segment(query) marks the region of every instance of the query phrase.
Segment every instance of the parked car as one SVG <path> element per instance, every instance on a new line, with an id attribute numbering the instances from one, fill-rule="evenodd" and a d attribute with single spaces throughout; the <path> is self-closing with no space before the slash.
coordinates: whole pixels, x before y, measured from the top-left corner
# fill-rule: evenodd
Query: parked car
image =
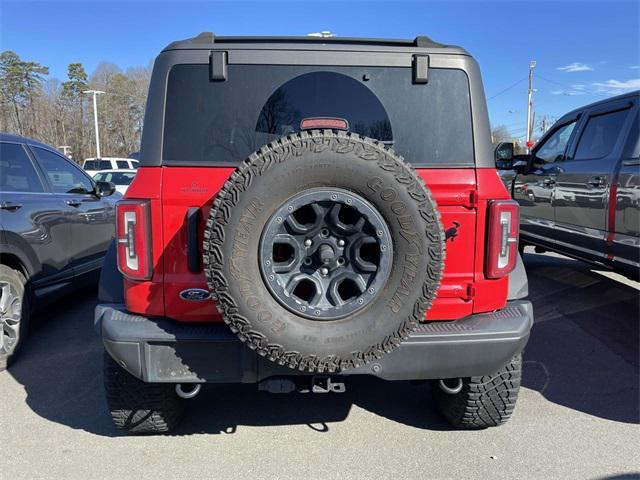
<path id="1" fill-rule="evenodd" d="M 639 110 L 640 92 L 636 91 L 594 103 L 575 110 L 563 116 L 538 143 L 529 155 L 517 155 L 501 174 L 520 206 L 521 218 L 520 246 L 533 245 L 540 249 L 553 251 L 609 268 L 634 278 L 640 275 L 640 206 L 637 201 L 640 188 L 640 155 Z M 529 185 L 528 189 L 523 191 L 522 185 Z"/>
<path id="2" fill-rule="evenodd" d="M 139 165 L 139 160 L 128 158 L 104 157 L 99 159 L 95 158 L 89 158 L 84 160 L 83 165 L 83 169 L 91 176 L 93 176 L 100 171 L 107 170 L 128 170 L 137 169 Z"/>
<path id="3" fill-rule="evenodd" d="M 185 399 L 196 396 L 202 383 L 252 383 L 269 392 L 342 392 L 346 375 L 371 375 L 387 380 L 433 380 L 436 405 L 452 425 L 462 428 L 480 428 L 504 424 L 514 409 L 522 372 L 521 352 L 528 338 L 533 316 L 527 296 L 527 279 L 517 251 L 518 207 L 496 173 L 486 105 L 478 65 L 465 50 L 420 37 L 408 41 L 348 39 L 217 37 L 207 33 L 172 44 L 156 58 L 148 99 L 138 174 L 117 209 L 117 240 L 105 259 L 95 320 L 105 348 L 104 385 L 111 415 L 118 428 L 133 433 L 168 432 L 180 421 Z"/>
<path id="4" fill-rule="evenodd" d="M 4 369 L 15 357 L 25 339 L 30 314 L 46 305 L 47 301 L 80 286 L 97 281 L 105 253 L 115 234 L 115 197 L 122 197 L 115 192 L 115 186 L 108 182 L 94 182 L 83 170 L 52 147 L 30 139 L 14 135 L 0 133 L 0 369 Z"/>
<path id="5" fill-rule="evenodd" d="M 93 178 L 95 181 L 110 182 L 114 184 L 116 188 L 116 190 L 122 194 L 126 193 L 129 186 L 135 177 L 137 170 L 104 170 L 94 175 Z"/>

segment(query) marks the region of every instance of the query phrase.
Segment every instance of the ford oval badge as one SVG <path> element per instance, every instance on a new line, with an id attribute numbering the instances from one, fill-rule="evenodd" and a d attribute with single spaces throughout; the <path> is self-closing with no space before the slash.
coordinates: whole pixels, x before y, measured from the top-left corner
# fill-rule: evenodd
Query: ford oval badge
<path id="1" fill-rule="evenodd" d="M 210 292 L 206 290 L 202 289 L 194 288 L 190 288 L 192 289 L 187 289 L 180 292 L 179 295 L 183 300 L 196 302 L 208 300 L 211 296 Z"/>

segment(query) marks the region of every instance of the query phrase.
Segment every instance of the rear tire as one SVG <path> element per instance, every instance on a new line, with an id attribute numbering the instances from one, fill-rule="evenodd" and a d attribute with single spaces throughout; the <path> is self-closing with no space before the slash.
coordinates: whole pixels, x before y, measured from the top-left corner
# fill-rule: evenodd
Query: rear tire
<path id="1" fill-rule="evenodd" d="M 104 352 L 104 383 L 107 402 L 113 422 L 119 430 L 135 434 L 150 434 L 167 433 L 173 430 L 179 423 L 183 415 L 184 407 L 183 401 L 176 394 L 174 384 L 166 383 L 147 383 L 137 379 L 115 362 L 109 354 Z"/>
<path id="2" fill-rule="evenodd" d="M 522 359 L 519 353 L 504 367 L 492 375 L 463 378 L 461 391 L 454 393 L 445 393 L 437 381 L 432 383 L 432 393 L 438 409 L 452 426 L 462 429 L 480 429 L 502 425 L 508 421 L 515 407 L 521 381 L 522 371 Z"/>
<path id="3" fill-rule="evenodd" d="M 28 297 L 25 290 L 26 278 L 22 273 L 5 265 L 0 265 L 0 371 L 4 370 L 14 361 L 27 334 L 29 319 L 29 312 Z"/>

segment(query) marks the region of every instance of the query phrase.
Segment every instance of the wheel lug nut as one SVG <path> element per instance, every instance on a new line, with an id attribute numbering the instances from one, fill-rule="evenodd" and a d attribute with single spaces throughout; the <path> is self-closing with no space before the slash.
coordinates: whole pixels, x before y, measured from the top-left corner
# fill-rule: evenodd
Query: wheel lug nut
<path id="1" fill-rule="evenodd" d="M 304 245 L 307 247 L 310 247 L 312 245 L 312 241 L 311 239 L 307 239 L 304 241 Z"/>
<path id="2" fill-rule="evenodd" d="M 323 266 L 320 270 L 321 275 L 326 276 L 327 276 L 329 272 L 328 268 L 324 267 Z"/>
<path id="3" fill-rule="evenodd" d="M 337 243 L 339 245 L 337 246 L 343 247 L 345 245 L 345 241 L 343 239 L 339 239 Z"/>

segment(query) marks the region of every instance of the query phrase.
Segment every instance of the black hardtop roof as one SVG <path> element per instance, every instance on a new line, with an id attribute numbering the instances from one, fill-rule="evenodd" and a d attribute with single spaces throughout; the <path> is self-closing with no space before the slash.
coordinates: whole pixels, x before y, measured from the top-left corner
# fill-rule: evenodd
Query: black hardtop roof
<path id="1" fill-rule="evenodd" d="M 297 36 L 217 36 L 210 32 L 203 32 L 196 36 L 188 39 L 176 41 L 168 45 L 163 51 L 176 50 L 208 49 L 220 46 L 246 48 L 250 46 L 257 48 L 281 48 L 331 50 L 348 48 L 369 51 L 373 50 L 394 48 L 433 49 L 447 49 L 446 53 L 469 54 L 463 48 L 456 46 L 439 43 L 426 36 L 418 36 L 413 39 L 388 39 L 341 37 Z"/>

